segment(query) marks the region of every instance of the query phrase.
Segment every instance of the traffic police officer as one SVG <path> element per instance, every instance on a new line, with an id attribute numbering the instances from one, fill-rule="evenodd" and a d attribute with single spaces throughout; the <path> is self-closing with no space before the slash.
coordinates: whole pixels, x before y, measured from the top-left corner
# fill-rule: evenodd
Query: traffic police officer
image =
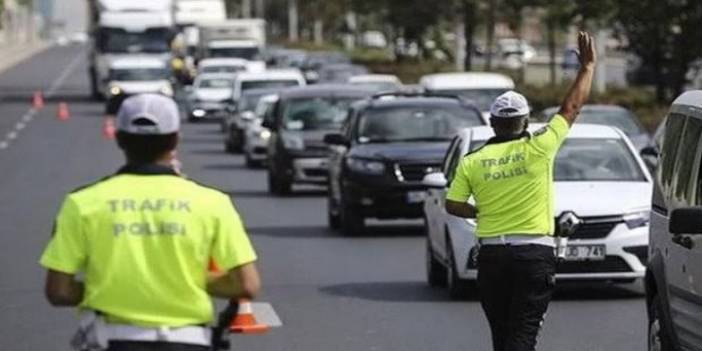
<path id="1" fill-rule="evenodd" d="M 254 262 L 257 258 L 239 217 L 227 195 L 179 176 L 171 166 L 178 140 L 180 120 L 177 106 L 171 98 L 148 94 L 130 97 L 122 104 L 117 117 L 117 141 L 126 156 L 127 163 L 115 174 L 71 193 L 65 199 L 56 220 L 53 236 L 39 261 L 48 271 L 46 282 L 46 296 L 53 306 L 79 306 L 84 311 L 95 311 L 81 321 L 81 332 L 75 340 L 74 347 L 116 351 L 150 351 L 155 350 L 202 351 L 210 349 L 210 330 L 204 326 L 213 321 L 213 306 L 210 296 L 234 299 L 251 298 L 259 292 L 260 282 Z M 209 273 L 208 267 L 213 260 L 222 273 Z M 77 273 L 84 276 L 83 281 L 76 279 Z M 92 337 L 84 335 L 97 330 Z"/>
<path id="2" fill-rule="evenodd" d="M 580 68 L 578 74 L 560 109 L 547 126 L 531 135 L 527 132 L 529 109 L 527 101 L 523 96 L 514 92 L 508 92 L 497 98 L 491 109 L 491 124 L 496 135 L 481 148 L 465 157 L 459 164 L 447 195 L 446 210 L 457 217 L 477 218 L 477 235 L 481 244 L 478 256 L 478 283 L 481 303 L 491 328 L 494 351 L 534 351 L 536 338 L 552 295 L 556 263 L 554 233 L 554 197 L 553 170 L 556 154 L 590 93 L 596 58 L 593 40 L 589 34 L 581 32 L 578 37 Z M 472 196 L 476 205 L 467 203 Z"/>

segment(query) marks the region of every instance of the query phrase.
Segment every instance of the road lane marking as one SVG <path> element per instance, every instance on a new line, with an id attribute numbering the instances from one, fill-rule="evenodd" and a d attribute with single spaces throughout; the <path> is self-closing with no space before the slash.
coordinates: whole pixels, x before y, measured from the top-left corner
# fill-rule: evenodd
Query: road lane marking
<path id="1" fill-rule="evenodd" d="M 25 113 L 15 125 L 13 130 L 7 134 L 4 140 L 0 140 L 0 150 L 8 149 L 11 144 L 11 141 L 17 139 L 21 131 L 24 130 L 39 112 L 36 108 L 32 107 Z M 53 81 L 45 95 L 48 98 L 54 96 L 73 72 L 78 66 L 84 58 L 84 50 L 81 50 L 80 54 L 73 58 L 71 62 L 64 69 L 58 77 Z"/>

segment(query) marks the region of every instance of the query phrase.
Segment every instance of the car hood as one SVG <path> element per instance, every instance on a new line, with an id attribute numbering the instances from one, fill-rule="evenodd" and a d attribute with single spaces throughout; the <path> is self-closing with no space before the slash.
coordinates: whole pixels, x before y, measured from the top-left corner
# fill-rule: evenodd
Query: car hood
<path id="1" fill-rule="evenodd" d="M 355 157 L 381 160 L 390 161 L 420 161 L 440 163 L 443 159 L 449 146 L 449 142 L 400 142 L 396 143 L 384 143 L 360 144 L 353 147 L 348 156 Z"/>
<path id="2" fill-rule="evenodd" d="M 226 88 L 200 88 L 195 91 L 195 96 L 198 100 L 211 102 L 212 101 L 220 101 L 225 100 L 231 97 L 232 93 L 232 89 Z"/>
<path id="3" fill-rule="evenodd" d="M 170 86 L 170 82 L 166 80 L 162 80 L 158 81 L 116 81 L 111 85 L 117 86 L 124 92 L 127 94 L 156 93 L 159 93 L 162 88 Z"/>
<path id="4" fill-rule="evenodd" d="M 648 182 L 556 182 L 555 188 L 556 194 L 556 215 L 566 211 L 571 211 L 581 217 L 621 215 L 632 212 L 651 209 L 652 184 Z"/>
<path id="5" fill-rule="evenodd" d="M 338 132 L 338 130 L 321 130 L 299 131 L 295 131 L 285 130 L 280 133 L 283 138 L 296 139 L 302 140 L 302 141 L 306 148 L 310 148 L 327 149 L 328 145 L 324 141 L 324 137 L 326 134 Z"/>

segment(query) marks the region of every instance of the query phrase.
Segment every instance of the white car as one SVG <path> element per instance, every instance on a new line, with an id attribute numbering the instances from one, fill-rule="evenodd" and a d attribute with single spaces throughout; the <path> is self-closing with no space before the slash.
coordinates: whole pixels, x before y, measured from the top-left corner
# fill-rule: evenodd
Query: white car
<path id="1" fill-rule="evenodd" d="M 198 74 L 221 73 L 227 73 L 232 74 L 240 72 L 262 72 L 266 70 L 266 64 L 262 61 L 253 61 L 237 58 L 209 58 L 201 60 L 198 64 Z"/>
<path id="2" fill-rule="evenodd" d="M 253 89 L 276 88 L 282 88 L 302 86 L 306 85 L 306 81 L 302 73 L 296 69 L 273 69 L 254 73 L 249 72 L 237 74 L 234 84 L 233 93 L 233 101 L 237 102 L 242 96 L 244 91 Z"/>
<path id="3" fill-rule="evenodd" d="M 255 119 L 248 124 L 245 131 L 246 136 L 244 140 L 243 150 L 247 167 L 251 168 L 262 165 L 266 161 L 267 157 L 268 144 L 272 133 L 269 129 L 262 126 L 263 119 L 267 114 L 271 116 L 275 105 L 278 100 L 278 95 L 274 94 L 262 97 L 259 101 L 254 111 Z"/>
<path id="4" fill-rule="evenodd" d="M 401 81 L 398 77 L 394 75 L 378 74 L 369 74 L 365 75 L 361 75 L 355 76 L 349 78 L 348 83 L 354 85 L 358 85 L 370 87 L 378 91 L 396 91 L 401 90 L 403 85 Z"/>
<path id="5" fill-rule="evenodd" d="M 190 121 L 201 120 L 208 118 L 222 118 L 226 115 L 229 102 L 231 98 L 234 78 L 233 74 L 214 73 L 209 74 L 202 74 L 197 76 L 191 88 L 187 89 L 189 93 L 188 98 L 189 105 L 188 118 Z"/>
<path id="6" fill-rule="evenodd" d="M 497 97 L 505 92 L 515 88 L 515 82 L 510 78 L 502 74 L 485 72 L 457 72 L 455 73 L 443 73 L 426 75 L 421 78 L 419 83 L 423 90 L 428 93 L 454 95 L 460 96 L 476 104 L 486 118 L 489 117 L 489 110 L 492 103 Z"/>
<path id="7" fill-rule="evenodd" d="M 156 93 L 171 97 L 175 94 L 174 93 L 172 82 L 172 74 L 165 61 L 156 58 L 137 56 L 116 59 L 110 63 L 106 96 L 109 98 L 119 95 L 133 95 L 147 93 Z"/>
<path id="8" fill-rule="evenodd" d="M 561 280 L 588 280 L 630 283 L 644 276 L 648 244 L 648 233 L 652 191 L 652 179 L 645 165 L 632 144 L 623 132 L 613 127 L 583 124 L 577 124 L 572 129 L 555 161 L 555 178 L 556 202 L 554 218 L 565 212 L 572 212 L 584 222 L 569 240 L 566 260 L 558 263 L 556 279 Z M 465 293 L 477 277 L 475 256 L 478 250 L 475 234 L 476 222 L 472 219 L 464 219 L 447 214 L 444 207 L 447 185 L 453 178 L 456 166 L 467 153 L 481 146 L 494 134 L 488 126 L 462 130 L 453 140 L 442 167 L 443 173 L 433 173 L 425 177 L 424 184 L 430 188 L 424 206 L 427 234 L 426 262 L 428 283 L 433 286 L 448 285 L 450 296 L 459 297 Z"/>

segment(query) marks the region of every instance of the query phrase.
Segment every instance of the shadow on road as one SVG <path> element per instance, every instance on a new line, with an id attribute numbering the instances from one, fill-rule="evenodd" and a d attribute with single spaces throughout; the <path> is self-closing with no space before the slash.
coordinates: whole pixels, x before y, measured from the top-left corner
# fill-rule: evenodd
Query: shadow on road
<path id="1" fill-rule="evenodd" d="M 558 283 L 553 299 L 555 301 L 586 300 L 612 300 L 639 299 L 643 298 L 643 292 L 640 287 L 634 286 L 630 284 L 626 285 L 617 285 L 602 283 Z"/>
<path id="2" fill-rule="evenodd" d="M 287 199 L 291 199 L 323 197 L 326 195 L 326 191 L 318 189 L 293 191 L 292 193 L 284 196 L 276 196 L 271 194 L 265 190 L 231 190 L 225 192 L 235 199 L 250 198 L 269 198 L 284 201 Z M 239 169 L 251 170 L 242 165 L 237 169 L 238 165 L 230 165 L 231 168 L 209 168 L 212 169 L 224 169 L 226 170 Z M 203 168 L 208 168 L 208 165 Z"/>
<path id="3" fill-rule="evenodd" d="M 199 137 L 187 136 L 190 134 L 186 134 L 186 136 L 180 138 L 180 142 L 182 145 L 189 144 L 222 144 L 221 140 L 216 138 L 208 137 Z M 223 147 L 223 145 L 221 149 L 220 148 L 220 153 L 225 153 Z"/>
<path id="4" fill-rule="evenodd" d="M 202 166 L 202 169 L 209 170 L 220 170 L 224 171 L 243 170 L 248 170 L 248 169 L 245 165 L 236 163 L 223 163 L 219 164 L 210 164 Z"/>
<path id="5" fill-rule="evenodd" d="M 339 234 L 326 227 L 316 226 L 262 226 L 258 227 L 248 227 L 246 231 L 252 235 L 258 235 L 282 238 L 338 238 Z"/>
<path id="6" fill-rule="evenodd" d="M 367 300 L 389 302 L 454 302 L 449 299 L 447 293 L 444 289 L 429 287 L 425 282 L 411 281 L 403 281 L 401 282 L 376 282 L 350 283 L 321 287 L 320 291 L 326 294 L 342 297 L 358 298 Z M 475 301 L 473 299 L 468 301 Z"/>

